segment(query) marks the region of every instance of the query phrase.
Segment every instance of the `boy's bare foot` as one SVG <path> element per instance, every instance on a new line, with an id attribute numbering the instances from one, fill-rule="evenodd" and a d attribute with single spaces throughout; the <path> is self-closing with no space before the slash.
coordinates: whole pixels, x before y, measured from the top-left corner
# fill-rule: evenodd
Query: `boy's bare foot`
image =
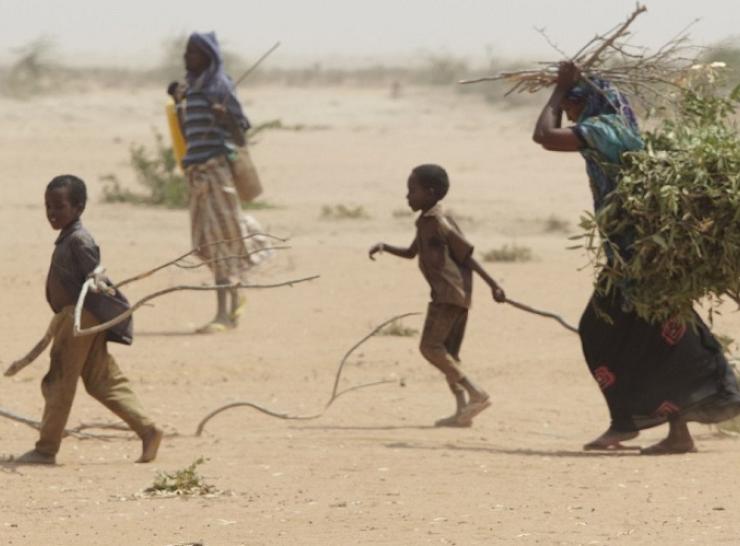
<path id="1" fill-rule="evenodd" d="M 692 453 L 698 452 L 692 439 L 687 440 L 689 441 L 672 439 L 669 435 L 669 437 L 653 445 L 640 450 L 640 455 L 666 455 Z"/>
<path id="2" fill-rule="evenodd" d="M 472 421 L 473 418 L 492 405 L 488 395 L 484 395 L 480 397 L 471 397 L 470 401 L 461 409 L 458 415 L 458 420 L 461 422 Z"/>
<path id="3" fill-rule="evenodd" d="M 142 438 L 142 454 L 136 461 L 136 463 L 146 463 L 155 459 L 163 436 L 163 431 L 154 426 L 152 426 L 148 433 Z"/>
<path id="4" fill-rule="evenodd" d="M 456 413 L 451 416 L 439 419 L 435 423 L 435 427 L 444 427 L 463 428 L 467 428 L 472 426 L 472 419 L 461 419 L 460 413 Z"/>
<path id="5" fill-rule="evenodd" d="M 596 450 L 602 450 L 606 451 L 617 450 L 633 450 L 640 449 L 636 447 L 625 446 L 620 443 L 623 441 L 630 440 L 637 437 L 639 433 L 635 431 L 631 432 L 620 432 L 609 429 L 592 441 L 587 443 L 583 446 L 583 450 L 587 451 Z"/>
<path id="6" fill-rule="evenodd" d="M 17 464 L 40 465 L 55 465 L 56 461 L 55 456 L 42 453 L 34 449 L 25 453 L 12 461 Z"/>

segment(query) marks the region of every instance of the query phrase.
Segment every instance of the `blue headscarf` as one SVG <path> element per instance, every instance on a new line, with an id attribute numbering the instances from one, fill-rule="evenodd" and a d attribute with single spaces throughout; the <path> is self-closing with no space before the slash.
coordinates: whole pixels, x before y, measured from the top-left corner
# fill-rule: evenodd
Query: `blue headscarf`
<path id="1" fill-rule="evenodd" d="M 191 89 L 204 93 L 212 104 L 223 104 L 243 129 L 247 130 L 250 125 L 235 94 L 235 89 L 232 79 L 224 72 L 223 59 L 218 41 L 214 32 L 199 33 L 195 32 L 189 36 L 188 43 L 197 46 L 210 60 L 210 65 L 198 76 L 191 71 L 187 71 L 186 80 Z"/>
<path id="2" fill-rule="evenodd" d="M 586 81 L 581 81 L 568 91 L 567 100 L 585 101 L 584 108 L 577 123 L 573 128 L 584 143 L 581 153 L 585 160 L 594 200 L 594 207 L 597 211 L 603 206 L 605 197 L 616 188 L 619 180 L 619 167 L 622 161 L 622 156 L 625 152 L 639 150 L 645 147 L 639 133 L 639 129 L 634 112 L 627 98 L 606 80 L 593 78 Z"/>

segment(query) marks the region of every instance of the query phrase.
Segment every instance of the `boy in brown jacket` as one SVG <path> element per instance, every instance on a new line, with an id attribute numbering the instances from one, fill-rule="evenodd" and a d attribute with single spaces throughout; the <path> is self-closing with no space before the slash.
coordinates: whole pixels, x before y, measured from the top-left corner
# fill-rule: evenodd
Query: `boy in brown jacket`
<path id="1" fill-rule="evenodd" d="M 41 382 L 45 403 L 38 440 L 34 449 L 15 459 L 19 464 L 54 464 L 75 395 L 78 379 L 82 378 L 87 392 L 127 423 L 142 440 L 142 453 L 137 462 L 149 462 L 156 457 L 163 434 L 145 414 L 127 379 L 107 350 L 107 341 L 132 344 L 132 328 L 130 319 L 102 333 L 77 337 L 73 335 L 73 310 L 83 283 L 93 274 L 100 262 L 100 252 L 91 235 L 81 224 L 80 217 L 85 208 L 87 197 L 86 187 L 82 180 L 72 175 L 56 176 L 48 185 L 45 193 L 46 215 L 52 229 L 61 231 L 56 241 L 47 280 L 46 291 L 47 301 L 60 320 L 51 350 L 51 362 L 49 370 Z M 112 295 L 99 291 L 88 295 L 82 315 L 81 325 L 84 329 L 106 321 L 128 309 L 128 302 L 116 289 Z M 11 375 L 17 371 L 12 365 L 5 375 Z M 99 283 L 105 283 L 107 279 L 99 278 Z"/>
<path id="2" fill-rule="evenodd" d="M 417 231 L 415 239 L 407 249 L 380 243 L 370 248 L 369 257 L 374 260 L 375 253 L 387 252 L 396 256 L 409 259 L 419 256 L 419 266 L 431 289 L 431 297 L 419 349 L 425 358 L 445 375 L 449 387 L 456 399 L 456 412 L 452 416 L 438 420 L 435 426 L 470 427 L 474 417 L 491 405 L 488 394 L 472 382 L 460 368 L 459 353 L 465 329 L 472 291 L 472 272 L 476 272 L 491 288 L 494 300 L 500 303 L 505 301 L 505 293 L 472 256 L 473 248 L 464 238 L 454 221 L 444 213 L 440 202 L 448 192 L 449 180 L 446 171 L 438 165 L 424 164 L 413 169 L 408 179 L 407 201 L 412 211 L 422 211 L 416 222 Z"/>

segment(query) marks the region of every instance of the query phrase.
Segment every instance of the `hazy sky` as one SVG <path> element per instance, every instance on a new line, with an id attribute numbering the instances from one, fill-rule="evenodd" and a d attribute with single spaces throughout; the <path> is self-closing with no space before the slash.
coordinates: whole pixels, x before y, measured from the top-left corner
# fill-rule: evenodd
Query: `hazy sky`
<path id="1" fill-rule="evenodd" d="M 606 30 L 624 18 L 636 6 L 632 0 L 231 0 L 0 0 L 3 27 L 0 36 L 0 62 L 12 59 L 12 49 L 43 35 L 53 38 L 59 60 L 129 65 L 139 63 L 153 65 L 158 59 L 164 39 L 195 30 L 216 30 L 224 46 L 247 58 L 254 58 L 278 39 L 284 44 L 270 61 L 276 66 L 310 62 L 334 63 L 388 61 L 396 57 L 407 60 L 431 53 L 453 54 L 482 60 L 489 50 L 496 56 L 553 58 L 554 53 L 533 27 L 546 27 L 549 35 L 566 51 L 574 51 L 596 32 Z M 634 26 L 637 44 L 659 46 L 697 17 L 701 19 L 690 33 L 695 41 L 705 45 L 740 34 L 740 0 L 645 0 L 648 10 Z"/>

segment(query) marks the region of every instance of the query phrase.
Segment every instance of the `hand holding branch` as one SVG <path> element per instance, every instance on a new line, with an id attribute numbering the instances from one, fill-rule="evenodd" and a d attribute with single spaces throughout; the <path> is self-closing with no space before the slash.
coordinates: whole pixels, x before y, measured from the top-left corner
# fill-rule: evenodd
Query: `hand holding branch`
<path id="1" fill-rule="evenodd" d="M 369 251 L 369 258 L 374 261 L 375 261 L 375 254 L 379 253 L 383 253 L 385 244 L 381 242 L 382 243 L 377 243 L 370 248 Z"/>

